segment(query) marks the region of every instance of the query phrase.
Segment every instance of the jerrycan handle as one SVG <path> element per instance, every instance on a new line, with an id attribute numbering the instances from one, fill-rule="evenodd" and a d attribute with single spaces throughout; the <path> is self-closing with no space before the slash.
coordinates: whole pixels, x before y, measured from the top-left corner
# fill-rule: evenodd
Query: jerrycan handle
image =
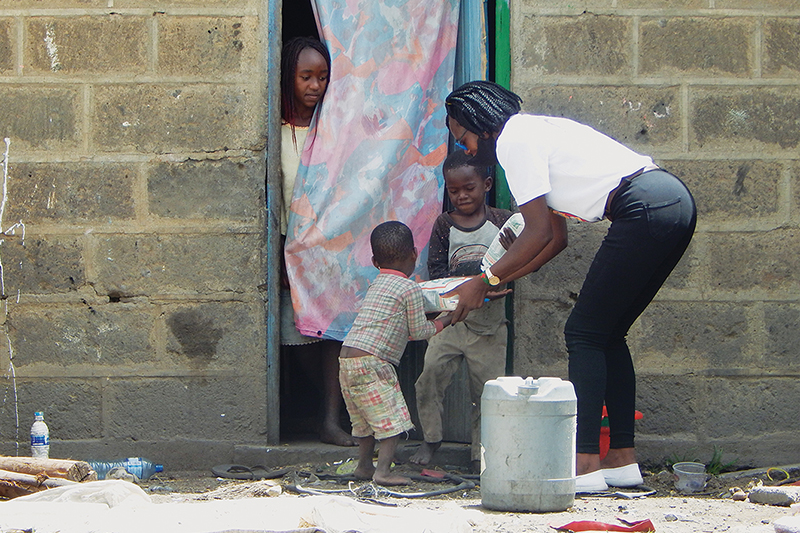
<path id="1" fill-rule="evenodd" d="M 523 398 L 527 398 L 538 393 L 539 387 L 538 381 L 531 377 L 527 377 L 522 385 L 518 385 L 518 393 L 519 397 Z"/>

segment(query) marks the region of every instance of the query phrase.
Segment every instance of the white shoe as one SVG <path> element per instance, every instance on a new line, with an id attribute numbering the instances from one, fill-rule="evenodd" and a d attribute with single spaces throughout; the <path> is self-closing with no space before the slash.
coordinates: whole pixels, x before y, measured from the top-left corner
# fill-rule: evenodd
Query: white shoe
<path id="1" fill-rule="evenodd" d="M 601 471 L 605 481 L 610 486 L 624 488 L 635 487 L 643 483 L 643 479 L 637 463 L 633 463 L 625 466 L 615 468 L 603 469 Z"/>
<path id="2" fill-rule="evenodd" d="M 600 470 L 599 470 L 585 474 L 576 476 L 575 492 L 578 493 L 604 491 L 608 489 L 608 486 L 606 482 L 602 471 Z"/>

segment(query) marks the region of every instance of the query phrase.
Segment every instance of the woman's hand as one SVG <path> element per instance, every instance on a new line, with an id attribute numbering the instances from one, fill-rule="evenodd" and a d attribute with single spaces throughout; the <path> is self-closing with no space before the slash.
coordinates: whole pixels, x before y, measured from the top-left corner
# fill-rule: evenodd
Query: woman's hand
<path id="1" fill-rule="evenodd" d="M 516 240 L 517 236 L 511 228 L 507 227 L 499 234 L 499 241 L 505 250 L 508 250 L 515 240 Z"/>
<path id="2" fill-rule="evenodd" d="M 456 323 L 464 320 L 471 310 L 482 307 L 489 291 L 490 287 L 478 276 L 474 276 L 469 280 L 461 284 L 447 293 L 443 294 L 444 297 L 448 297 L 458 295 L 459 301 L 457 308 L 452 313 L 452 323 Z"/>

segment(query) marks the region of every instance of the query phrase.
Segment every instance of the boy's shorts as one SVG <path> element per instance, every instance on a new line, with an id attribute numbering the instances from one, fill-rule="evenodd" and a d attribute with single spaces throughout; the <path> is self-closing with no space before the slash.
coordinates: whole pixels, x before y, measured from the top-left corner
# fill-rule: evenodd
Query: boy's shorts
<path id="1" fill-rule="evenodd" d="M 374 435 L 377 440 L 388 438 L 413 429 L 414 425 L 411 421 L 407 406 L 401 391 L 394 365 L 371 354 L 370 356 L 339 358 L 339 376 L 342 393 L 351 421 L 353 437 L 360 438 Z"/>

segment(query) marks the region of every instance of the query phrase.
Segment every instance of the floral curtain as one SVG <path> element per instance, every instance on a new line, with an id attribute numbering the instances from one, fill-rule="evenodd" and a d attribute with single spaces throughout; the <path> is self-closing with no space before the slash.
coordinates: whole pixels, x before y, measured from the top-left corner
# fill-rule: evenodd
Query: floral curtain
<path id="1" fill-rule="evenodd" d="M 458 20 L 458 0 L 314 0 L 322 34 L 333 59 L 328 91 L 318 111 L 305 145 L 292 202 L 285 251 L 298 329 L 305 335 L 342 340 L 350 328 L 370 281 L 378 274 L 371 261 L 370 234 L 375 225 L 388 220 L 400 220 L 412 229 L 420 256 L 416 276 L 425 278 L 426 247 L 434 220 L 441 211 L 443 188 L 441 165 L 447 153 L 447 135 L 444 99 L 452 88 Z"/>

